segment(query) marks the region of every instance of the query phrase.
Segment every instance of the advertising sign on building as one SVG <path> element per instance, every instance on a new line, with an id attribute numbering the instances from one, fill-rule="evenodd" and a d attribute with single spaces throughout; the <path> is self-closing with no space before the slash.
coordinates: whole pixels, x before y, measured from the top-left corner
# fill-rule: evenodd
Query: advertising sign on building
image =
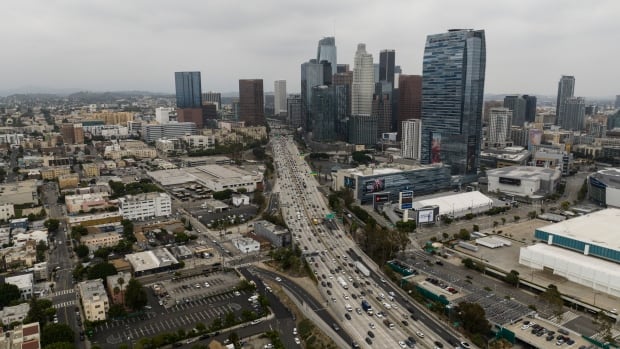
<path id="1" fill-rule="evenodd" d="M 412 206 L 413 200 L 413 191 L 402 191 L 404 192 L 400 192 L 399 199 L 399 205 L 401 210 L 410 209 L 412 209 L 413 205 Z"/>
<path id="2" fill-rule="evenodd" d="M 365 182 L 364 184 L 363 191 L 367 193 L 373 193 L 383 191 L 385 187 L 385 179 L 383 178 L 375 178 L 374 180 L 370 180 Z"/>

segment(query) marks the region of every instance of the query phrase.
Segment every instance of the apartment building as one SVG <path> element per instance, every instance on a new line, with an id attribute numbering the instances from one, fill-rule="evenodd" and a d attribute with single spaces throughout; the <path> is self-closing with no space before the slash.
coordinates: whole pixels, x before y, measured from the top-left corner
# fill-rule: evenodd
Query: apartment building
<path id="1" fill-rule="evenodd" d="M 109 309 L 109 301 L 103 283 L 103 279 L 97 279 L 93 280 L 87 280 L 78 284 L 78 288 L 84 310 L 86 320 L 91 321 L 97 321 L 106 320 L 106 314 Z"/>
<path id="2" fill-rule="evenodd" d="M 128 195 L 118 200 L 119 204 L 119 212 L 123 217 L 125 219 L 145 219 L 155 217 L 166 216 L 171 214 L 171 197 L 166 193 L 143 193 L 145 194 L 133 195 Z"/>
<path id="3" fill-rule="evenodd" d="M 93 252 L 103 247 L 112 247 L 117 245 L 122 239 L 122 235 L 116 232 L 104 232 L 85 236 L 81 238 L 81 243 L 88 247 L 91 252 Z"/>

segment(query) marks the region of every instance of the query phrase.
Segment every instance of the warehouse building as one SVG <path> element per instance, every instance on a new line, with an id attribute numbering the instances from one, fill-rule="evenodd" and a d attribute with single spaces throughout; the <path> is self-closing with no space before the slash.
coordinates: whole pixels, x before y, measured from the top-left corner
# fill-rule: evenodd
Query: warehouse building
<path id="1" fill-rule="evenodd" d="M 601 205 L 608 207 L 620 207 L 620 168 L 608 168 L 589 175 L 587 179 L 588 193 L 589 199 Z"/>
<path id="2" fill-rule="evenodd" d="M 535 269 L 546 270 L 575 282 L 615 296 L 620 296 L 620 243 L 615 230 L 610 227 L 620 226 L 620 209 L 612 208 L 603 210 L 558 223 L 536 229 L 535 234 L 536 238 L 547 243 L 521 248 L 520 252 L 519 263 Z"/>
<path id="3" fill-rule="evenodd" d="M 439 206 L 438 216 L 446 216 L 454 218 L 462 217 L 470 213 L 473 214 L 479 214 L 490 210 L 493 206 L 493 200 L 478 191 L 470 191 L 457 194 L 427 199 L 413 202 L 413 209 L 416 211 L 421 211 L 428 207 Z"/>
<path id="4" fill-rule="evenodd" d="M 517 196 L 522 198 L 541 199 L 546 195 L 554 192 L 561 178 L 561 173 L 559 169 L 546 168 L 529 166 L 510 166 L 487 171 L 488 185 L 488 192 L 500 192 L 504 194 Z"/>

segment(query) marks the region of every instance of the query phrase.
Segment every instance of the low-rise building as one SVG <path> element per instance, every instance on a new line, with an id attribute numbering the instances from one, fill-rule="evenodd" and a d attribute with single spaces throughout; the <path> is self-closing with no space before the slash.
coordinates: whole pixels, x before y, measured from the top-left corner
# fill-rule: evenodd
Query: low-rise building
<path id="1" fill-rule="evenodd" d="M 9 222 L 9 226 L 11 231 L 15 230 L 16 229 L 20 229 L 27 230 L 28 228 L 29 222 L 27 217 L 23 217 L 25 218 L 21 218 L 11 219 Z"/>
<path id="2" fill-rule="evenodd" d="M 215 147 L 215 136 L 211 135 L 187 135 L 182 138 L 190 150 L 200 150 L 211 149 Z"/>
<path id="3" fill-rule="evenodd" d="M 171 214 L 171 197 L 166 193 L 160 193 L 154 192 L 135 195 L 128 195 L 118 200 L 119 204 L 119 213 L 126 219 L 145 219 L 155 217 L 167 216 Z"/>
<path id="4" fill-rule="evenodd" d="M 32 230 L 32 231 L 13 233 L 12 238 L 13 246 L 20 247 L 18 246 L 23 246 L 29 241 L 33 241 L 36 243 L 44 242 L 47 243 L 48 235 L 47 230 Z"/>
<path id="5" fill-rule="evenodd" d="M 42 179 L 52 180 L 57 178 L 62 175 L 68 174 L 72 173 L 70 167 L 62 166 L 58 166 L 56 167 L 49 167 L 41 169 L 40 173 Z"/>
<path id="6" fill-rule="evenodd" d="M 177 138 L 169 139 L 160 139 L 156 140 L 155 144 L 155 148 L 161 153 L 167 155 L 174 155 L 183 152 L 183 145 L 181 140 Z"/>
<path id="7" fill-rule="evenodd" d="M 0 221 L 3 221 L 8 222 L 9 219 L 15 215 L 14 209 L 14 205 L 11 203 L 0 203 Z"/>
<path id="8" fill-rule="evenodd" d="M 103 279 L 97 279 L 93 280 L 89 280 L 78 283 L 78 290 L 81 298 L 86 320 L 91 321 L 97 321 L 106 320 L 106 314 L 109 309 L 109 301 L 103 283 Z"/>
<path id="9" fill-rule="evenodd" d="M 100 192 L 96 193 L 91 193 L 72 195 L 65 195 L 65 202 L 68 213 L 88 212 L 92 209 L 104 209 L 108 207 L 109 203 L 108 199 L 109 195 L 107 192 Z"/>
<path id="10" fill-rule="evenodd" d="M 248 205 L 250 202 L 250 197 L 244 194 L 233 194 L 232 197 L 232 204 L 237 207 L 238 207 L 242 205 Z"/>
<path id="11" fill-rule="evenodd" d="M 254 222 L 254 231 L 256 235 L 263 237 L 269 240 L 273 246 L 278 247 L 285 247 L 290 245 L 292 237 L 290 231 L 287 229 L 276 225 L 268 221 L 264 220 Z"/>
<path id="12" fill-rule="evenodd" d="M 6 245 L 8 245 L 10 242 L 10 229 L 7 225 L 6 227 L 0 227 L 0 247 Z"/>
<path id="13" fill-rule="evenodd" d="M 14 271 L 32 267 L 36 261 L 36 243 L 34 240 L 30 240 L 21 246 L 16 246 L 0 249 L 0 268 L 4 270 L 12 270 Z"/>
<path id="14" fill-rule="evenodd" d="M 236 190 L 243 188 L 249 193 L 262 188 L 263 174 L 257 171 L 251 172 L 235 166 L 225 165 L 206 165 L 197 167 L 190 167 L 179 169 L 148 172 L 149 176 L 162 185 L 166 186 L 183 184 L 193 182 L 201 185 L 213 191 L 222 191 L 226 189 Z"/>
<path id="15" fill-rule="evenodd" d="M 15 205 L 28 204 L 36 204 L 39 202 L 37 188 L 37 180 L 29 180 L 16 182 L 0 185 L 0 204 L 10 203 Z"/>
<path id="16" fill-rule="evenodd" d="M 524 198 L 537 199 L 541 199 L 546 195 L 554 192 L 561 177 L 561 173 L 559 168 L 548 168 L 529 166 L 511 166 L 487 171 L 488 185 L 488 192 L 499 192 Z"/>
<path id="17" fill-rule="evenodd" d="M 58 185 L 61 190 L 63 189 L 76 188 L 78 187 L 80 180 L 79 175 L 76 173 L 67 173 L 69 174 L 64 174 L 59 176 L 58 179 Z"/>
<path id="18" fill-rule="evenodd" d="M 118 272 L 117 274 L 108 276 L 106 278 L 107 291 L 111 298 L 112 304 L 124 304 L 123 297 L 130 279 L 132 278 L 131 274 L 126 272 Z"/>
<path id="19" fill-rule="evenodd" d="M 0 348 L 5 349 L 41 349 L 42 347 L 40 342 L 41 338 L 41 335 L 39 322 L 32 323 L 15 326 L 13 330 L 0 334 Z"/>
<path id="20" fill-rule="evenodd" d="M 256 252 L 260 251 L 260 243 L 257 241 L 253 239 L 249 238 L 238 238 L 232 240 L 233 245 L 241 252 L 244 253 L 249 253 Z"/>
<path id="21" fill-rule="evenodd" d="M 150 250 L 126 255 L 125 259 L 131 264 L 134 277 L 175 269 L 179 261 L 165 248 Z"/>
<path id="22" fill-rule="evenodd" d="M 4 282 L 8 284 L 12 284 L 17 286 L 20 292 L 22 299 L 27 300 L 32 298 L 34 293 L 34 277 L 32 272 L 20 275 L 10 276 L 5 278 Z"/>
<path id="23" fill-rule="evenodd" d="M 99 177 L 100 175 L 100 168 L 98 164 L 94 163 L 88 163 L 82 165 L 82 169 L 84 177 Z"/>
<path id="24" fill-rule="evenodd" d="M 27 303 L 23 303 L 13 306 L 7 306 L 0 310 L 0 321 L 4 324 L 8 325 L 15 322 L 22 322 L 27 315 L 30 308 L 30 304 L 26 302 Z M 2 347 L 0 341 L 0 349 Z"/>
<path id="25" fill-rule="evenodd" d="M 40 262 L 42 263 L 38 263 L 34 264 L 33 268 L 34 278 L 35 281 L 47 281 L 48 279 L 48 266 L 47 262 Z"/>
<path id="26" fill-rule="evenodd" d="M 93 252 L 103 247 L 112 247 L 117 245 L 122 239 L 122 235 L 116 232 L 103 232 L 99 233 L 85 236 L 81 238 L 81 243 L 88 247 L 90 252 Z"/>
<path id="27" fill-rule="evenodd" d="M 540 147 L 533 153 L 532 160 L 532 164 L 538 167 L 551 168 L 557 168 L 561 172 L 562 176 L 568 176 L 573 166 L 573 154 L 562 149 L 552 148 L 547 148 Z"/>
<path id="28" fill-rule="evenodd" d="M 193 253 L 188 247 L 184 245 L 179 245 L 181 246 L 174 246 L 170 248 L 170 252 L 174 255 L 177 260 L 185 260 L 193 257 Z"/>
<path id="29" fill-rule="evenodd" d="M 67 216 L 67 224 L 71 227 L 78 225 L 87 226 L 106 224 L 117 222 L 121 222 L 122 218 L 121 214 L 118 211 L 114 212 L 105 212 L 90 214 L 74 216 Z"/>

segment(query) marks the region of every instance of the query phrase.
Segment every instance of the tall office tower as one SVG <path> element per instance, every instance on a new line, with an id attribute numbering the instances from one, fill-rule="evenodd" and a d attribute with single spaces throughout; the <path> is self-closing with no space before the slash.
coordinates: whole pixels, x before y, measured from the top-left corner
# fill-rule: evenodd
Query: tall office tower
<path id="1" fill-rule="evenodd" d="M 302 99 L 300 94 L 292 94 L 287 99 L 287 121 L 289 125 L 295 129 L 300 128 L 302 125 L 301 121 L 302 113 Z"/>
<path id="2" fill-rule="evenodd" d="M 349 66 L 349 64 L 337 64 L 337 73 L 346 73 L 350 71 Z"/>
<path id="3" fill-rule="evenodd" d="M 336 128 L 336 104 L 334 87 L 332 86 L 323 85 L 313 87 L 312 100 L 312 107 L 313 113 L 312 124 L 312 140 L 319 142 L 330 142 L 335 141 L 337 137 Z"/>
<path id="4" fill-rule="evenodd" d="M 513 115 L 512 116 L 512 125 L 521 127 L 524 125 L 526 113 L 527 105 L 526 99 L 520 95 L 509 95 L 504 98 L 504 102 L 503 107 L 508 109 L 512 111 Z"/>
<path id="5" fill-rule="evenodd" d="M 384 133 L 391 132 L 392 116 L 392 107 L 391 103 L 390 94 L 380 93 L 382 94 L 376 94 L 373 96 L 372 109 L 372 115 L 377 117 L 377 131 L 379 137 Z"/>
<path id="6" fill-rule="evenodd" d="M 336 123 L 338 139 L 344 141 L 348 140 L 348 119 L 351 114 L 351 102 L 352 104 L 351 96 L 353 75 L 353 71 L 345 71 L 347 72 L 338 73 L 333 76 L 333 84 L 335 88 L 337 110 L 336 115 L 337 120 Z"/>
<path id="7" fill-rule="evenodd" d="M 380 50 L 379 74 L 379 81 L 389 81 L 394 87 L 395 61 L 395 50 Z"/>
<path id="8" fill-rule="evenodd" d="M 349 135 L 348 136 L 348 142 L 352 144 L 370 146 L 374 147 L 377 142 L 377 117 L 370 115 L 352 115 L 349 119 L 348 128 Z"/>
<path id="9" fill-rule="evenodd" d="M 564 114 L 563 116 L 564 111 L 563 109 L 566 99 L 574 96 L 575 79 L 574 76 L 565 76 L 563 75 L 560 80 L 558 84 L 558 91 L 556 105 L 556 125 L 562 125 Z"/>
<path id="10" fill-rule="evenodd" d="M 333 75 L 337 73 L 337 48 L 335 44 L 335 37 L 325 37 L 318 41 L 317 56 L 317 62 L 328 61 L 331 65 L 331 69 L 329 75 L 333 76 Z"/>
<path id="11" fill-rule="evenodd" d="M 274 111 L 275 103 L 275 97 L 274 95 L 270 93 L 266 93 L 265 95 L 264 93 L 264 111 L 265 115 L 269 116 L 273 116 L 276 115 Z"/>
<path id="12" fill-rule="evenodd" d="M 175 109 L 170 107 L 159 107 L 155 109 L 155 117 L 156 121 L 160 124 L 164 124 L 170 122 L 170 118 L 171 114 L 173 114 Z"/>
<path id="13" fill-rule="evenodd" d="M 212 103 L 216 105 L 218 111 L 222 108 L 221 94 L 222 93 L 209 91 L 210 92 L 206 92 L 202 93 L 202 99 L 203 103 L 206 102 Z"/>
<path id="14" fill-rule="evenodd" d="M 615 128 L 620 128 L 620 111 L 615 112 L 617 113 L 608 116 L 607 119 L 607 130 L 612 130 Z"/>
<path id="15" fill-rule="evenodd" d="M 421 120 L 419 119 L 411 119 L 402 121 L 401 130 L 402 128 L 401 153 L 403 158 L 411 159 L 415 160 L 419 160 L 421 156 L 421 131 L 422 133 Z"/>
<path id="16" fill-rule="evenodd" d="M 371 54 L 367 53 L 365 44 L 359 43 L 354 59 L 354 67 L 352 83 L 352 94 L 351 92 L 352 104 L 351 113 L 355 115 L 371 115 L 374 84 L 374 73 L 373 58 Z"/>
<path id="17" fill-rule="evenodd" d="M 277 116 L 285 115 L 287 111 L 287 101 L 286 84 L 286 80 L 275 80 L 274 83 L 274 115 Z"/>
<path id="18" fill-rule="evenodd" d="M 374 63 L 373 66 L 373 73 L 374 83 L 376 83 L 380 81 L 380 75 L 379 70 L 380 72 L 380 66 L 378 63 Z"/>
<path id="19" fill-rule="evenodd" d="M 239 79 L 239 121 L 244 121 L 247 126 L 264 125 L 265 123 L 264 110 L 263 79 L 261 79 Z"/>
<path id="20" fill-rule="evenodd" d="M 584 129 L 585 119 L 585 99 L 581 97 L 568 97 L 563 103 L 562 121 L 560 125 L 563 129 L 571 131 L 580 131 Z"/>
<path id="21" fill-rule="evenodd" d="M 199 108 L 202 106 L 201 93 L 201 77 L 200 72 L 175 72 L 176 102 L 178 108 Z"/>
<path id="22" fill-rule="evenodd" d="M 537 96 L 523 95 L 523 99 L 524 98 L 526 102 L 525 113 L 525 121 L 528 122 L 535 122 L 537 107 Z"/>
<path id="23" fill-rule="evenodd" d="M 510 138 L 513 113 L 509 108 L 492 108 L 490 111 L 488 131 L 488 141 L 489 147 L 497 148 L 501 148 L 505 147 L 506 143 Z"/>
<path id="24" fill-rule="evenodd" d="M 620 95 L 616 95 L 615 106 L 616 109 L 620 109 Z"/>
<path id="25" fill-rule="evenodd" d="M 451 174 L 464 176 L 463 180 L 467 182 L 476 179 L 481 145 L 482 125 L 481 118 L 485 77 L 486 53 L 484 30 L 467 30 L 455 29 L 444 33 L 427 36 L 423 61 L 422 108 L 422 144 L 421 163 L 430 164 L 443 162 L 451 166 Z"/>
<path id="26" fill-rule="evenodd" d="M 312 121 L 311 123 L 312 113 L 311 109 L 312 95 L 312 87 L 331 84 L 331 63 L 324 61 L 321 63 L 314 59 L 309 61 L 301 64 L 301 87 L 302 109 L 302 126 L 305 131 L 311 131 Z"/>
<path id="27" fill-rule="evenodd" d="M 403 121 L 411 119 L 421 119 L 422 105 L 422 76 L 418 75 L 400 75 L 398 82 L 398 113 L 397 122 L 398 130 L 397 130 L 399 139 L 401 139 Z"/>

